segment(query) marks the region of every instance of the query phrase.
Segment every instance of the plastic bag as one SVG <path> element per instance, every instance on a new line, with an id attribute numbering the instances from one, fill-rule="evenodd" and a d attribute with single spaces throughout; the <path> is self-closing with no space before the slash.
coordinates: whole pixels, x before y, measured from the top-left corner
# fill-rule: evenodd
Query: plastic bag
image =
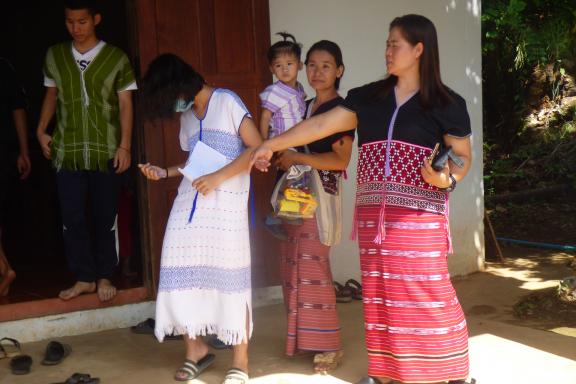
<path id="1" fill-rule="evenodd" d="M 318 203 L 318 207 L 315 214 L 320 242 L 325 245 L 330 246 L 338 244 L 341 240 L 342 230 L 342 172 L 312 170 L 311 174 L 313 178 L 312 188 L 317 198 Z M 323 181 L 322 178 L 331 179 L 327 187 Z"/>
<path id="2" fill-rule="evenodd" d="M 289 168 L 282 176 L 277 183 L 272 194 L 271 203 L 274 210 L 275 216 L 284 219 L 306 219 L 314 217 L 318 203 L 317 198 L 312 187 L 313 177 L 312 173 L 313 169 L 309 166 L 296 165 Z"/>

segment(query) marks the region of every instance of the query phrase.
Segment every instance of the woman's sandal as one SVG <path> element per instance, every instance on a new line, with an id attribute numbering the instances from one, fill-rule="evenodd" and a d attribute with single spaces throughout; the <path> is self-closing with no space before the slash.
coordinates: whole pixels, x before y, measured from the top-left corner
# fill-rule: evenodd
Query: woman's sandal
<path id="1" fill-rule="evenodd" d="M 355 383 L 357 384 L 384 384 L 383 382 L 374 377 L 368 376 L 363 378 L 359 381 Z"/>
<path id="2" fill-rule="evenodd" d="M 71 346 L 56 341 L 52 341 L 47 345 L 44 357 L 42 361 L 42 365 L 55 365 L 59 364 L 68 356 L 69 356 L 72 351 Z"/>
<path id="3" fill-rule="evenodd" d="M 249 377 L 247 373 L 240 369 L 236 368 L 232 368 L 227 371 L 223 384 L 247 384 L 249 381 Z"/>
<path id="4" fill-rule="evenodd" d="M 351 302 L 352 298 L 352 294 L 351 290 L 347 287 L 335 281 L 334 280 L 334 285 L 336 298 L 336 302 L 341 303 L 347 303 Z"/>
<path id="5" fill-rule="evenodd" d="M 360 283 L 354 279 L 350 279 L 345 283 L 345 287 L 347 287 L 351 292 L 351 297 L 356 300 L 362 300 L 362 287 Z"/>
<path id="6" fill-rule="evenodd" d="M 138 334 L 145 334 L 154 335 L 155 319 L 149 318 L 133 326 L 130 327 L 132 332 Z M 166 340 L 181 340 L 183 335 L 177 335 L 171 334 L 169 335 L 165 335 L 164 338 Z"/>
<path id="7" fill-rule="evenodd" d="M 196 362 L 186 359 L 183 365 L 177 370 L 173 380 L 180 381 L 187 381 L 192 380 L 196 378 L 204 371 L 213 364 L 215 358 L 215 354 L 208 354 Z"/>
<path id="8" fill-rule="evenodd" d="M 332 352 L 327 352 L 317 353 L 314 357 L 313 361 L 315 373 L 327 374 L 331 371 L 335 370 L 342 362 L 344 354 L 342 350 L 338 351 Z"/>
<path id="9" fill-rule="evenodd" d="M 0 358 L 8 358 L 17 356 L 21 355 L 21 345 L 17 340 L 12 338 L 5 337 L 0 340 Z"/>
<path id="10" fill-rule="evenodd" d="M 96 378 L 92 377 L 91 376 L 90 374 L 78 373 L 74 373 L 63 383 L 59 383 L 62 384 L 99 384 L 100 382 L 100 378 Z"/>
<path id="11" fill-rule="evenodd" d="M 13 357 L 10 362 L 10 367 L 12 374 L 17 375 L 24 375 L 30 373 L 33 361 L 31 357 L 27 355 L 18 355 L 20 356 Z"/>

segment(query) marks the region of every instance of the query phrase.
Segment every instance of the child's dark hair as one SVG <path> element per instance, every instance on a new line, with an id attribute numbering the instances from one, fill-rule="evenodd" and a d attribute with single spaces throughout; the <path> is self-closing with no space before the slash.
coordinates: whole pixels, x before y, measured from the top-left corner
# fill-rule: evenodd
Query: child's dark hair
<path id="1" fill-rule="evenodd" d="M 98 6 L 98 0 L 64 0 L 64 8 L 71 10 L 86 10 L 93 16 L 100 14 L 100 10 Z"/>
<path id="2" fill-rule="evenodd" d="M 283 40 L 275 43 L 268 49 L 267 54 L 267 58 L 270 65 L 279 55 L 288 54 L 296 56 L 300 61 L 301 55 L 302 45 L 296 41 L 294 36 L 286 32 L 280 32 L 275 34 L 282 36 Z M 292 41 L 288 40 L 291 39 Z"/>
<path id="3" fill-rule="evenodd" d="M 142 80 L 141 89 L 139 93 L 140 99 L 140 111 L 145 120 L 151 120 L 171 117 L 175 114 L 174 107 L 176 102 L 179 98 L 183 98 L 188 104 L 200 91 L 205 83 L 204 78 L 187 63 L 175 54 L 167 53 L 158 56 L 151 62 L 145 75 Z"/>
<path id="4" fill-rule="evenodd" d="M 309 58 L 311 53 L 315 51 L 325 51 L 329 53 L 334 59 L 337 67 L 344 66 L 342 54 L 340 47 L 335 43 L 331 41 L 327 40 L 321 40 L 312 45 L 307 52 L 306 56 L 305 65 L 308 65 Z M 341 77 L 335 79 L 335 87 L 338 91 Z"/>

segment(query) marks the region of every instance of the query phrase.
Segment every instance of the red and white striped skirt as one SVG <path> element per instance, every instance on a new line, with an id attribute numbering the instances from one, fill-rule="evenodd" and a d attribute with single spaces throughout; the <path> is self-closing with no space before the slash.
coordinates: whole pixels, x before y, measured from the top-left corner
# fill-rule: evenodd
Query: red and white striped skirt
<path id="1" fill-rule="evenodd" d="M 301 227 L 287 224 L 283 226 L 291 241 L 282 242 L 281 251 L 282 284 L 288 323 L 286 347 L 286 354 L 291 357 L 298 351 L 316 351 L 320 352 L 337 351 L 341 349 L 340 326 L 336 310 L 336 301 L 329 259 L 329 253 L 330 247 L 323 245 L 319 240 L 316 219 L 306 219 Z"/>
<path id="2" fill-rule="evenodd" d="M 358 232 L 362 277 L 366 341 L 369 359 L 369 376 L 386 377 L 404 382 L 429 383 L 442 381 L 466 379 L 469 373 L 468 350 L 468 336 L 465 318 L 450 279 L 447 263 L 448 238 L 446 218 L 442 215 L 406 208 L 385 206 L 385 237 L 381 244 L 375 243 L 381 205 L 357 207 Z"/>

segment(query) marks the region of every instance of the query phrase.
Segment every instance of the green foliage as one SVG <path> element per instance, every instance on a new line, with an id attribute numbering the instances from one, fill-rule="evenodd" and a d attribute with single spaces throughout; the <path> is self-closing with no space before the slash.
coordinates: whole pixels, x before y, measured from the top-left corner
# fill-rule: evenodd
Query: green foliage
<path id="1" fill-rule="evenodd" d="M 567 77 L 576 75 L 576 0 L 485 0 L 482 4 L 483 8 L 482 23 L 483 32 L 484 134 L 485 186 L 487 194 L 536 187 L 554 182 L 575 181 L 576 145 L 576 109 L 563 110 L 559 107 Z M 526 119 L 529 114 L 547 100 L 552 103 L 553 113 L 546 114 L 544 130 L 527 124 Z"/>
<path id="2" fill-rule="evenodd" d="M 504 49 L 509 55 L 513 56 L 514 66 L 516 70 L 535 65 L 553 62 L 573 55 L 576 47 L 574 43 L 575 32 L 576 8 L 574 0 L 487 0 L 483 2 L 484 12 L 482 16 L 482 24 L 485 32 L 484 36 L 483 53 L 486 55 L 497 49 Z"/>

